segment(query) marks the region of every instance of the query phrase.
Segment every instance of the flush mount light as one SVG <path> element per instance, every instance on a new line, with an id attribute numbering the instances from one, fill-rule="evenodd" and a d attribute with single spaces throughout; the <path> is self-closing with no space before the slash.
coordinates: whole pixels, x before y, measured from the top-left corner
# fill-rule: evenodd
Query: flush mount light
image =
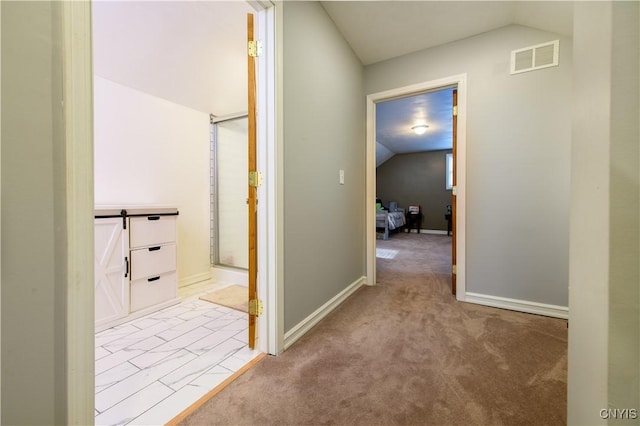
<path id="1" fill-rule="evenodd" d="M 429 126 L 426 124 L 420 124 L 416 125 L 411 128 L 416 134 L 421 135 L 425 133 Z"/>

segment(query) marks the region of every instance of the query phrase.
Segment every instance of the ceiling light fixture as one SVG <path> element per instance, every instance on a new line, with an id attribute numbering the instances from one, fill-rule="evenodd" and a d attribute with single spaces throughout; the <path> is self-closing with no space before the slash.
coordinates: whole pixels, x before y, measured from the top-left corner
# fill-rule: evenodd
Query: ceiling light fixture
<path id="1" fill-rule="evenodd" d="M 417 125 L 416 125 L 411 128 L 416 134 L 420 135 L 424 134 L 427 130 L 429 126 L 426 124 L 419 124 Z"/>

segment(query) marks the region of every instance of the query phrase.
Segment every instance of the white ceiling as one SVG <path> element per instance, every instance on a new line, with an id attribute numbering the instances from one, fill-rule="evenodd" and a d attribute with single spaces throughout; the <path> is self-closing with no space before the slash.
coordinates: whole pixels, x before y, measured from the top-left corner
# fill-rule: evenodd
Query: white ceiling
<path id="1" fill-rule="evenodd" d="M 247 2 L 241 1 L 99 1 L 93 3 L 94 72 L 101 77 L 200 111 L 221 116 L 247 111 L 246 56 L 246 13 L 256 12 Z"/>
<path id="2" fill-rule="evenodd" d="M 367 65 L 424 49 L 466 38 L 512 24 L 524 25 L 568 36 L 572 36 L 573 26 L 573 2 L 559 1 L 324 1 L 322 5 L 363 64 Z"/>

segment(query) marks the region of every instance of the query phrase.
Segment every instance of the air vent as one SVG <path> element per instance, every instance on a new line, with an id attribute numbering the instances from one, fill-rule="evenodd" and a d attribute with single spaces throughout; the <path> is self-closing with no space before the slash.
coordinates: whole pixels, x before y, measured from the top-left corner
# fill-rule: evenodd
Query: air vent
<path id="1" fill-rule="evenodd" d="M 511 74 L 515 74 L 525 72 L 541 69 L 558 65 L 559 49 L 559 40 L 541 44 L 511 51 Z"/>

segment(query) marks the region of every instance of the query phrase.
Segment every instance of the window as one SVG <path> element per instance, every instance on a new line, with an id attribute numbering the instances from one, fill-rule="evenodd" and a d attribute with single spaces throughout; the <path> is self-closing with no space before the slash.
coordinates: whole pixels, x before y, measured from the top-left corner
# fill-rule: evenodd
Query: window
<path id="1" fill-rule="evenodd" d="M 446 189 L 448 190 L 452 189 L 453 185 L 453 154 L 451 153 L 447 153 L 446 156 Z"/>

